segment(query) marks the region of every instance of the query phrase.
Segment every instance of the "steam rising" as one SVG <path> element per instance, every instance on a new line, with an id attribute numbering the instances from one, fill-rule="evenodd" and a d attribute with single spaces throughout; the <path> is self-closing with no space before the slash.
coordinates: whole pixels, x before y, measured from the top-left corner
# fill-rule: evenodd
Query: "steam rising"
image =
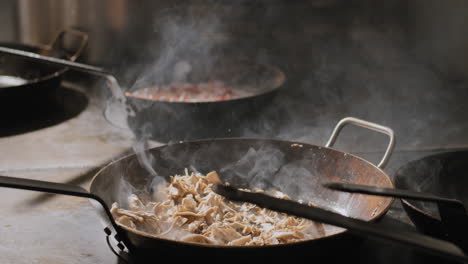
<path id="1" fill-rule="evenodd" d="M 248 183 L 248 189 L 277 190 L 285 193 L 295 200 L 300 200 L 317 204 L 322 207 L 338 211 L 344 215 L 348 215 L 351 204 L 349 200 L 351 194 L 343 193 L 336 193 L 337 202 L 331 202 L 330 197 L 324 196 L 319 193 L 323 192 L 321 182 L 329 181 L 322 172 L 318 172 L 316 164 L 319 160 L 328 158 L 314 153 L 308 153 L 297 160 L 288 160 L 285 153 L 274 146 L 265 145 L 257 149 L 251 148 L 237 161 L 220 169 L 221 174 L 226 182 L 243 184 Z"/>
<path id="2" fill-rule="evenodd" d="M 285 154 L 275 148 L 267 146 L 256 151 L 254 148 L 250 148 L 240 160 L 220 170 L 221 173 L 227 172 L 231 177 L 225 180 L 229 181 L 238 180 L 242 182 L 249 182 L 250 188 L 268 189 L 267 182 L 264 180 L 273 176 L 281 167 L 284 163 L 284 158 Z M 235 177 L 239 179 L 232 179 Z"/>
<path id="3" fill-rule="evenodd" d="M 157 15 L 153 24 L 155 38 L 141 51 L 148 55 L 143 71 L 136 77 L 131 89 L 142 87 L 146 85 L 188 81 L 195 75 L 211 72 L 219 62 L 236 56 L 252 58 L 260 63 L 273 63 L 286 72 L 288 82 L 271 104 L 260 112 L 255 120 L 245 120 L 241 128 L 245 137 L 267 136 L 323 145 L 337 121 L 346 116 L 355 116 L 389 126 L 399 135 L 399 148 L 415 148 L 427 144 L 445 144 L 446 138 L 463 135 L 463 131 L 457 126 L 450 126 L 450 122 L 463 123 L 464 116 L 459 113 L 461 109 L 449 107 L 461 103 L 455 100 L 467 97 L 467 88 L 463 85 L 454 86 L 414 57 L 398 15 L 398 8 L 387 3 L 385 8 L 377 10 L 348 7 L 321 11 L 274 0 L 275 4 L 238 8 L 237 20 L 232 23 L 218 14 L 215 7 L 169 9 Z M 308 186 L 299 185 L 297 179 L 310 176 L 317 172 L 304 170 L 299 163 L 283 164 L 285 155 L 277 150 L 265 148 L 261 149 L 251 149 L 239 160 L 222 169 L 220 173 L 232 171 L 235 178 L 248 179 L 255 186 L 261 188 L 268 187 L 263 179 L 270 176 L 269 186 L 281 188 L 287 193 L 294 192 L 302 199 L 312 198 L 306 193 Z M 151 131 L 158 129 L 168 131 L 164 123 L 155 124 L 149 119 L 136 137 L 134 149 L 142 165 L 150 175 L 156 175 L 154 158 L 146 150 Z M 345 150 L 359 152 L 384 150 L 386 138 L 364 133 L 343 133 L 341 142 L 346 142 Z M 427 127 L 444 127 L 448 128 L 435 136 Z M 233 46 L 237 49 L 235 55 L 227 57 L 226 49 Z M 448 96 L 453 92 L 460 93 L 459 98 Z M 149 107 L 144 102 L 136 108 Z M 282 177 L 272 177 L 280 174 L 288 176 Z"/>
<path id="4" fill-rule="evenodd" d="M 157 84 L 164 84 L 188 81 L 192 74 L 201 75 L 208 75 L 212 68 L 216 60 L 213 50 L 220 44 L 225 41 L 222 29 L 222 21 L 217 16 L 210 14 L 199 14 L 197 10 L 191 9 L 173 8 L 175 9 L 168 9 L 159 14 L 154 22 L 155 34 L 159 37 L 153 42 L 151 42 L 149 63 L 136 79 L 130 90 Z M 152 130 L 159 129 L 163 131 L 168 131 L 164 123 L 155 124 L 151 120 L 147 120 L 147 123 L 143 124 L 135 138 L 134 149 L 142 166 L 155 178 L 154 184 L 158 184 L 162 178 L 157 176 L 157 174 L 152 167 L 155 163 L 153 158 L 150 153 L 146 151 Z M 145 104 L 143 99 L 141 103 L 135 106 L 140 110 L 149 106 L 151 103 Z M 175 116 L 179 115 L 168 107 L 164 110 L 170 112 Z"/>
<path id="5" fill-rule="evenodd" d="M 222 21 L 216 16 L 212 14 L 201 14 L 193 10 L 177 9 L 168 9 L 167 12 L 163 12 L 162 16 L 157 19 L 154 26 L 157 31 L 155 33 L 158 37 L 149 53 L 154 57 L 146 68 L 137 79 L 133 87 L 137 88 L 155 84 L 166 84 L 186 81 L 190 73 L 194 71 L 199 75 L 208 75 L 212 70 L 217 59 L 214 49 L 225 42 L 225 38 L 222 28 Z"/>

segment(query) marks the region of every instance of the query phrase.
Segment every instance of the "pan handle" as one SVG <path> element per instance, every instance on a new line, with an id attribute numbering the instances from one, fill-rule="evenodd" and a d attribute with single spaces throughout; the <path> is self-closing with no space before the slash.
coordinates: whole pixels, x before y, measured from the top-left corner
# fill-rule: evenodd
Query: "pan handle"
<path id="1" fill-rule="evenodd" d="M 65 29 L 58 33 L 48 46 L 48 50 L 56 50 L 63 49 L 63 43 L 66 36 L 68 35 L 76 37 L 81 40 L 76 50 L 72 53 L 73 54 L 68 56 L 69 61 L 75 61 L 81 54 L 83 50 L 86 46 L 88 42 L 88 34 L 84 32 L 74 29 L 67 28 L 69 29 Z"/>
<path id="2" fill-rule="evenodd" d="M 105 78 L 107 82 L 106 83 L 111 91 L 113 96 L 122 104 L 124 105 L 127 112 L 131 116 L 135 115 L 135 110 L 126 102 L 126 98 L 118 81 L 111 73 L 102 68 L 76 62 L 65 60 L 59 58 L 47 56 L 30 52 L 0 46 L 0 53 L 4 53 L 18 56 L 36 61 L 53 65 L 57 65 L 66 67 L 83 72 L 86 72 L 98 76 Z"/>
<path id="3" fill-rule="evenodd" d="M 339 122 L 334 129 L 328 141 L 325 146 L 328 147 L 332 147 L 337 139 L 338 135 L 344 126 L 348 124 L 351 124 L 362 127 L 382 133 L 388 135 L 390 139 L 386 150 L 383 157 L 380 162 L 377 166 L 378 168 L 382 169 L 386 166 L 395 146 L 396 139 L 393 131 L 391 128 L 374 123 L 356 118 L 352 117 L 346 117 L 339 121 Z"/>
<path id="4" fill-rule="evenodd" d="M 17 189 L 36 191 L 50 193 L 79 197 L 92 199 L 98 202 L 103 208 L 112 225 L 118 234 L 120 230 L 113 218 L 111 213 L 108 207 L 104 201 L 100 197 L 89 192 L 83 188 L 79 186 L 68 184 L 43 181 L 28 179 L 12 177 L 4 176 L 0 176 L 0 187 L 12 188 Z"/>

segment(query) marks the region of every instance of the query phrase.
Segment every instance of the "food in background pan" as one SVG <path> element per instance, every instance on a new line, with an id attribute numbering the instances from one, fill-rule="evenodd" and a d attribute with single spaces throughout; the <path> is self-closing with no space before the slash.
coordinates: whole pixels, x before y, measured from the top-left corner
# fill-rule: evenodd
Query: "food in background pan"
<path id="1" fill-rule="evenodd" d="M 211 80 L 210 81 L 198 83 L 176 83 L 168 85 L 157 85 L 139 89 L 135 91 L 126 93 L 126 96 L 158 101 L 179 102 L 206 102 L 230 100 L 237 97 L 237 96 L 233 89 L 226 86 L 223 82 Z"/>
<path id="2" fill-rule="evenodd" d="M 112 204 L 111 212 L 120 225 L 165 238 L 188 242 L 218 245 L 239 246 L 260 246 L 294 242 L 311 239 L 324 233 L 323 225 L 312 221 L 287 215 L 258 207 L 248 203 L 239 203 L 226 200 L 221 196 L 212 191 L 212 185 L 220 181 L 216 172 L 210 172 L 206 176 L 198 173 L 188 174 L 187 169 L 184 176 L 177 175 L 171 177 L 171 181 L 156 188 L 155 197 L 156 201 L 152 201 L 146 197 L 133 194 L 128 198 L 129 209 L 121 209 L 117 203 Z M 278 191 L 269 191 L 268 193 L 279 198 L 290 199 L 287 195 Z"/>

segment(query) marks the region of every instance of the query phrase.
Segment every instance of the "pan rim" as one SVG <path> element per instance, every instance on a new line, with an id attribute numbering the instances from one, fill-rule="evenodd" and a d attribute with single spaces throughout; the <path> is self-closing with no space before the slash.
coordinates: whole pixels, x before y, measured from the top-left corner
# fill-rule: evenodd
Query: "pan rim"
<path id="1" fill-rule="evenodd" d="M 151 239 L 161 240 L 166 242 L 175 243 L 191 246 L 196 246 L 204 248 L 242 249 L 256 249 L 282 247 L 312 243 L 318 241 L 332 238 L 349 234 L 349 230 L 339 227 L 341 230 L 335 233 L 311 239 L 298 241 L 289 243 L 283 243 L 274 245 L 252 246 L 213 245 L 209 244 L 204 244 L 192 242 L 181 241 L 164 238 L 148 233 L 131 229 L 119 223 L 115 222 L 119 227 L 131 233 L 136 234 Z M 211 138 L 186 141 L 182 141 L 169 145 L 167 144 L 148 149 L 150 150 L 167 147 L 174 145 L 195 143 L 198 142 L 207 142 L 235 140 L 260 141 L 272 141 L 283 142 L 291 145 L 296 144 L 306 145 L 312 147 L 323 148 L 351 156 L 368 164 L 382 174 L 390 186 L 387 187 L 394 188 L 394 184 L 390 177 L 381 169 L 369 161 L 353 154 L 341 151 L 331 147 L 320 146 L 297 141 L 293 141 L 281 139 L 254 137 L 232 137 L 230 138 Z M 383 205 L 375 208 L 382 208 L 379 212 L 366 221 L 373 222 L 378 220 L 386 214 L 393 203 L 395 199 L 391 197 L 382 197 L 383 201 Z M 99 170 L 94 176 L 90 184 L 90 192 L 92 193 L 93 185 L 97 177 L 114 164 L 128 158 L 130 158 L 136 155 L 135 153 L 131 153 L 111 162 Z"/>
<path id="2" fill-rule="evenodd" d="M 167 101 L 163 100 L 148 99 L 129 95 L 126 94 L 135 91 L 126 91 L 125 94 L 126 98 L 131 98 L 131 100 L 142 101 L 154 103 L 158 103 L 176 105 L 207 105 L 219 103 L 224 102 L 237 102 L 243 100 L 252 98 L 272 93 L 277 91 L 283 86 L 286 81 L 286 75 L 278 66 L 261 64 L 260 65 L 271 68 L 275 73 L 276 84 L 269 89 L 265 89 L 264 91 L 252 95 L 239 97 L 227 100 L 200 101 L 196 102 Z M 140 87 L 134 90 L 143 89 L 145 87 Z"/>
<path id="3" fill-rule="evenodd" d="M 403 203 L 407 206 L 411 208 L 412 210 L 416 211 L 421 214 L 424 215 L 429 218 L 441 223 L 441 219 L 423 210 L 416 206 L 408 200 L 406 199 L 400 199 L 402 203 Z"/>
<path id="4" fill-rule="evenodd" d="M 399 181 L 397 179 L 402 177 L 399 172 L 402 170 L 414 165 L 414 164 L 422 162 L 425 160 L 436 158 L 444 155 L 451 154 L 464 153 L 468 153 L 468 150 L 459 150 L 453 151 L 447 150 L 449 151 L 445 151 L 433 154 L 417 159 L 410 161 L 402 166 L 395 172 L 394 177 L 395 184 L 396 186 Z M 424 210 L 417 206 L 413 203 L 408 200 L 410 199 L 400 199 L 402 203 L 403 203 L 409 207 L 413 210 L 433 220 L 441 223 L 441 221 L 440 217 L 438 217 Z"/>

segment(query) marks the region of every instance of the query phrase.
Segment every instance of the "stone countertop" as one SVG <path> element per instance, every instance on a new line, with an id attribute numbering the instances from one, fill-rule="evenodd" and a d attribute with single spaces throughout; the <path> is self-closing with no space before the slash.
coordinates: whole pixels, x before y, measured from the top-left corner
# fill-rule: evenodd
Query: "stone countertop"
<path id="1" fill-rule="evenodd" d="M 117 258 L 107 247 L 105 240 L 105 234 L 98 215 L 95 209 L 87 199 L 65 196 L 44 194 L 37 192 L 9 189 L 0 189 L 0 207 L 3 211 L 0 215 L 0 263 L 10 263 L 25 264 L 29 263 L 46 264 L 55 263 L 59 264 L 88 263 L 101 263 L 106 264 L 117 263 Z M 86 186 L 96 170 L 73 168 L 66 169 L 49 169 L 30 171 L 19 171 L 2 173 L 9 176 L 29 178 L 48 181 L 73 183 Z"/>
<path id="2" fill-rule="evenodd" d="M 64 196 L 56 196 L 27 191 L 0 188 L 0 207 L 2 211 L 0 217 L 0 263 L 116 263 L 116 258 L 107 247 L 102 225 L 96 211 L 86 199 Z M 81 185 L 86 188 L 98 169 L 129 150 L 132 143 L 132 137 L 128 132 L 111 126 L 104 118 L 101 110 L 95 99 L 91 98 L 85 110 L 75 117 L 57 125 L 19 135 L 0 138 L 0 171 L 2 175 Z"/>
<path id="3" fill-rule="evenodd" d="M 132 138 L 129 132 L 115 127 L 111 125 L 106 121 L 98 104 L 95 99 L 91 98 L 86 109 L 77 116 L 59 124 L 27 133 L 18 135 L 0 138 L 0 172 L 24 170 L 36 170 L 63 168 L 91 168 L 102 165 L 106 163 L 119 154 L 129 149 L 132 143 Z M 79 87 L 73 86 L 73 89 L 79 89 Z"/>

